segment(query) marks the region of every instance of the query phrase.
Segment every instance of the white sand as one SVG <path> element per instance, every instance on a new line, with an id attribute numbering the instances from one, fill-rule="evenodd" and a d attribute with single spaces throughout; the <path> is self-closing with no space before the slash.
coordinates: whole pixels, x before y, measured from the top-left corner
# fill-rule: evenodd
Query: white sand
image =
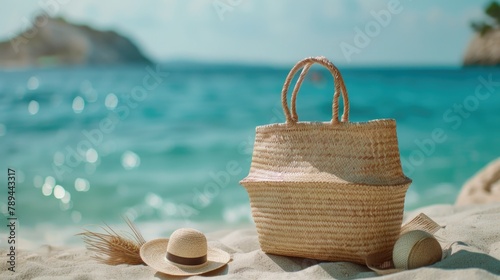
<path id="1" fill-rule="evenodd" d="M 405 215 L 405 220 L 409 220 L 421 211 L 446 228 L 437 233 L 448 242 L 458 241 L 451 247 L 451 255 L 434 265 L 380 277 L 384 279 L 500 279 L 500 203 L 487 205 L 459 207 L 448 205 L 437 205 L 420 209 Z M 207 235 L 211 244 L 232 254 L 232 260 L 227 266 L 206 275 L 229 279 L 260 279 L 264 278 L 279 279 L 345 279 L 373 277 L 378 275 L 363 266 L 345 262 L 322 262 L 306 259 L 267 255 L 259 249 L 257 234 L 253 228 L 226 233 L 221 232 Z M 20 251 L 15 273 L 9 272 L 5 261 L 6 251 L 1 250 L 0 279 L 149 279 L 166 279 L 177 278 L 158 273 L 146 266 L 141 265 L 133 266 L 124 265 L 110 266 L 98 263 L 90 258 L 91 254 L 82 247 L 78 248 L 56 248 L 49 246 L 43 246 L 33 251 Z M 199 280 L 203 277 L 192 277 Z"/>

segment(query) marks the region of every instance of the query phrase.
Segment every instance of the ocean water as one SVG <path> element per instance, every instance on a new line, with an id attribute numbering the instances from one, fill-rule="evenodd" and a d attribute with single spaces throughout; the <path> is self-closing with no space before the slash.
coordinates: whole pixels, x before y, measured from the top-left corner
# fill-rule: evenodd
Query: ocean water
<path id="1" fill-rule="evenodd" d="M 9 216 L 7 205 L 7 168 L 15 169 L 17 182 L 15 215 L 18 219 L 18 237 L 29 243 L 55 243 L 80 242 L 72 235 L 88 225 L 101 224 L 122 225 L 121 215 L 125 215 L 136 221 L 149 237 L 169 233 L 180 226 L 191 226 L 206 230 L 252 225 L 248 195 L 238 181 L 246 176 L 250 165 L 255 126 L 284 121 L 280 100 L 280 91 L 289 68 L 237 66 L 154 66 L 138 66 L 102 68 L 65 68 L 0 71 L 0 174 L 0 209 L 5 217 Z M 351 121 L 365 121 L 380 118 L 396 118 L 400 150 L 404 171 L 413 181 L 407 195 L 405 209 L 410 210 L 434 203 L 453 203 L 463 183 L 483 166 L 500 155 L 500 68 L 494 68 L 340 68 L 349 91 Z M 297 101 L 300 120 L 325 121 L 330 119 L 333 88 L 331 77 L 319 68 L 314 68 L 316 75 L 304 83 Z"/>

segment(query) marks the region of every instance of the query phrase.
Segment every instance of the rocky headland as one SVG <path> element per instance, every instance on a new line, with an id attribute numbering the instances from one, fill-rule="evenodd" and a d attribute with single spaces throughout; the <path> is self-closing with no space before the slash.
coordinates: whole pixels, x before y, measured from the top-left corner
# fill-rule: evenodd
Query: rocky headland
<path id="1" fill-rule="evenodd" d="M 500 28 L 495 30 L 491 30 L 484 34 L 476 33 L 470 43 L 467 49 L 463 62 L 465 66 L 479 65 L 483 65 L 496 66 L 500 65 Z"/>
<path id="2" fill-rule="evenodd" d="M 56 18 L 39 16 L 33 22 L 33 26 L 7 41 L 0 43 L 0 68 L 12 68 L 79 65 L 105 65 L 128 64 L 147 64 L 151 61 L 142 54 L 138 47 L 129 39 L 113 31 L 101 31 L 85 25 L 79 25 L 71 23 L 61 18 Z"/>
<path id="3" fill-rule="evenodd" d="M 484 11 L 485 15 L 485 19 L 481 21 L 471 23 L 471 26 L 475 33 L 466 51 L 463 62 L 463 66 L 500 66 L 500 5 L 497 1 L 493 1 L 486 6 Z"/>

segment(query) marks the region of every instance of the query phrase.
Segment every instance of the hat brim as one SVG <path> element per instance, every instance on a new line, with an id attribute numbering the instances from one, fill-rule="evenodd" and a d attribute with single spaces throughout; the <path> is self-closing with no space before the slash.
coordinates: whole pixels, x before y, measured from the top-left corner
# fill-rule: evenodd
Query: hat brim
<path id="1" fill-rule="evenodd" d="M 219 268 L 227 264 L 230 259 L 230 255 L 225 251 L 212 247 L 208 247 L 207 258 L 207 262 L 203 264 L 194 266 L 180 265 L 173 263 L 166 259 L 166 254 L 169 239 L 155 239 L 142 245 L 140 249 L 140 255 L 142 259 L 147 265 L 160 272 L 171 275 L 182 276 L 196 275 L 209 272 Z"/>

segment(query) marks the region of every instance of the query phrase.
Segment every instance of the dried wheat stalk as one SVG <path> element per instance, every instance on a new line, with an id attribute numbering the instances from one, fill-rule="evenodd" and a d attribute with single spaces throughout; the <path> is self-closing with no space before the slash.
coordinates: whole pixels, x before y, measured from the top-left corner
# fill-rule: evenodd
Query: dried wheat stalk
<path id="1" fill-rule="evenodd" d="M 82 236 L 83 240 L 86 244 L 88 250 L 96 252 L 94 258 L 101 262 L 109 265 L 128 264 L 133 265 L 144 264 L 140 256 L 140 247 L 146 242 L 142 235 L 137 228 L 128 218 L 124 217 L 124 219 L 127 223 L 133 234 L 127 233 L 121 235 L 115 232 L 112 228 L 107 225 L 101 228 L 107 233 L 99 233 L 86 230 L 83 233 L 77 234 Z"/>

